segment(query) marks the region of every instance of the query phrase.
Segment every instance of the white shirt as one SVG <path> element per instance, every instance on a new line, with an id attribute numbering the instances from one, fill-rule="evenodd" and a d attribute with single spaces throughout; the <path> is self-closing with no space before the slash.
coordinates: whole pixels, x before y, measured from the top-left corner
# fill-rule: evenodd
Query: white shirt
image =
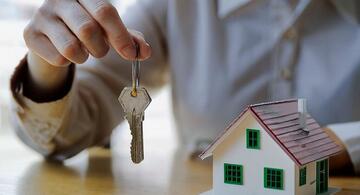
<path id="1" fill-rule="evenodd" d="M 308 98 L 309 113 L 323 125 L 356 121 L 360 121 L 360 27 L 352 17 L 343 17 L 347 10 L 326 0 L 313 1 L 307 0 L 237 0 L 143 0 L 127 11 L 123 17 L 127 27 L 142 31 L 153 50 L 153 57 L 142 64 L 142 83 L 153 89 L 160 87 L 167 82 L 171 82 L 174 112 L 183 145 L 192 149 L 198 144 L 212 139 L 248 105 L 254 103 L 298 97 Z M 112 50 L 101 60 L 90 59 L 85 66 L 77 66 L 76 74 L 71 91 L 68 95 L 53 102 L 37 103 L 21 95 L 21 89 L 14 93 L 18 110 L 15 123 L 18 127 L 17 133 L 24 142 L 44 155 L 61 159 L 72 156 L 87 147 L 107 141 L 113 128 L 122 120 L 122 110 L 117 101 L 117 97 L 123 87 L 130 84 L 129 65 Z M 338 125 L 332 126 L 334 131 L 344 142 L 357 171 L 360 171 L 360 123 L 358 122 L 344 128 Z"/>

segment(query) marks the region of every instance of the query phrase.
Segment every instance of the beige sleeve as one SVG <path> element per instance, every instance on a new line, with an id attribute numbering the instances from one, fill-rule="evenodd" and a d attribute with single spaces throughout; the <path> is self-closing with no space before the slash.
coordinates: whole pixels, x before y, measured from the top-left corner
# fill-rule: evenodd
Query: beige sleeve
<path id="1" fill-rule="evenodd" d="M 354 167 L 355 172 L 360 175 L 360 122 L 358 121 L 354 121 L 356 122 L 352 122 L 335 124 L 328 125 L 328 126 L 342 142 L 344 145 L 349 155 Z"/>
<path id="2" fill-rule="evenodd" d="M 48 158 L 62 160 L 75 155 L 84 149 L 96 145 L 101 145 L 108 142 L 112 131 L 123 119 L 123 111 L 117 99 L 123 87 L 131 84 L 131 67 L 130 62 L 123 61 L 112 48 L 107 56 L 101 59 L 90 58 L 84 65 L 73 65 L 69 77 L 69 83 L 63 93 L 54 98 L 49 98 L 45 101 L 41 101 L 41 98 L 28 98 L 23 95 L 23 81 L 27 74 L 27 63 L 24 58 L 15 71 L 11 83 L 11 88 L 13 96 L 12 107 L 13 125 L 19 138 L 27 145 Z M 157 7 L 155 4 L 141 3 L 133 6 L 123 18 L 128 28 L 135 29 L 143 33 L 152 47 L 152 57 L 141 64 L 141 84 L 147 86 L 152 96 L 153 90 L 163 85 L 167 80 L 167 64 L 165 34 L 164 24 L 166 19 L 158 9 L 165 4 Z"/>

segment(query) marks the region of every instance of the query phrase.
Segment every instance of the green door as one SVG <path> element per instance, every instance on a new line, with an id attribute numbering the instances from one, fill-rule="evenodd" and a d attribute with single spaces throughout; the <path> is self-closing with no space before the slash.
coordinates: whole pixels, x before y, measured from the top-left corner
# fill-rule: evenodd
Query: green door
<path id="1" fill-rule="evenodd" d="M 317 168 L 316 177 L 317 175 L 316 184 L 316 188 L 317 194 L 323 193 L 328 191 L 328 159 L 324 159 L 326 160 L 318 161 L 316 170 Z"/>

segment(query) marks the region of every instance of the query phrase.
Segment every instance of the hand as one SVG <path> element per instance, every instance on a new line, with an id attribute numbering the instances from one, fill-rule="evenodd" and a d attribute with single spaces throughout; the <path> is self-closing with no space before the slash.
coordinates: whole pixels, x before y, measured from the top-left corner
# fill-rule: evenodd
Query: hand
<path id="1" fill-rule="evenodd" d="M 151 50 L 141 33 L 133 30 L 128 30 L 124 25 L 116 9 L 110 3 L 105 0 L 45 0 L 24 31 L 24 37 L 26 44 L 31 52 L 37 55 L 50 64 L 56 66 L 67 66 L 71 62 L 79 64 L 84 63 L 87 59 L 89 54 L 97 58 L 103 57 L 108 52 L 110 44 L 123 58 L 131 60 L 136 58 L 135 42 L 139 44 L 140 52 L 138 59 L 142 60 L 148 58 L 151 54 Z"/>
<path id="2" fill-rule="evenodd" d="M 345 148 L 345 147 L 341 140 L 337 137 L 335 133 L 333 133 L 331 129 L 327 128 L 323 128 L 324 130 L 332 140 L 343 148 L 343 151 L 338 154 L 338 155 L 330 157 L 330 172 L 333 174 L 351 174 L 354 172 L 352 163 L 349 155 Z"/>

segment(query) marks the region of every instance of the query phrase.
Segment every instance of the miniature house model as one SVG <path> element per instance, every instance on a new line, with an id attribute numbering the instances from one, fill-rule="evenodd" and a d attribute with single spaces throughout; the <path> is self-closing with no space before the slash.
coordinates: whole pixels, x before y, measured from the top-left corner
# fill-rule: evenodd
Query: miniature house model
<path id="1" fill-rule="evenodd" d="M 329 156 L 334 155 L 341 151 L 341 147 L 334 142 L 323 130 L 319 125 L 306 111 L 306 102 L 302 99 L 297 100 L 289 100 L 252 105 L 242 112 L 239 117 L 232 122 L 200 156 L 203 159 L 213 155 L 213 189 L 202 194 L 204 195 L 231 195 L 235 194 L 250 195 L 278 195 L 282 194 L 287 195 L 305 195 L 328 194 L 328 182 Z"/>

